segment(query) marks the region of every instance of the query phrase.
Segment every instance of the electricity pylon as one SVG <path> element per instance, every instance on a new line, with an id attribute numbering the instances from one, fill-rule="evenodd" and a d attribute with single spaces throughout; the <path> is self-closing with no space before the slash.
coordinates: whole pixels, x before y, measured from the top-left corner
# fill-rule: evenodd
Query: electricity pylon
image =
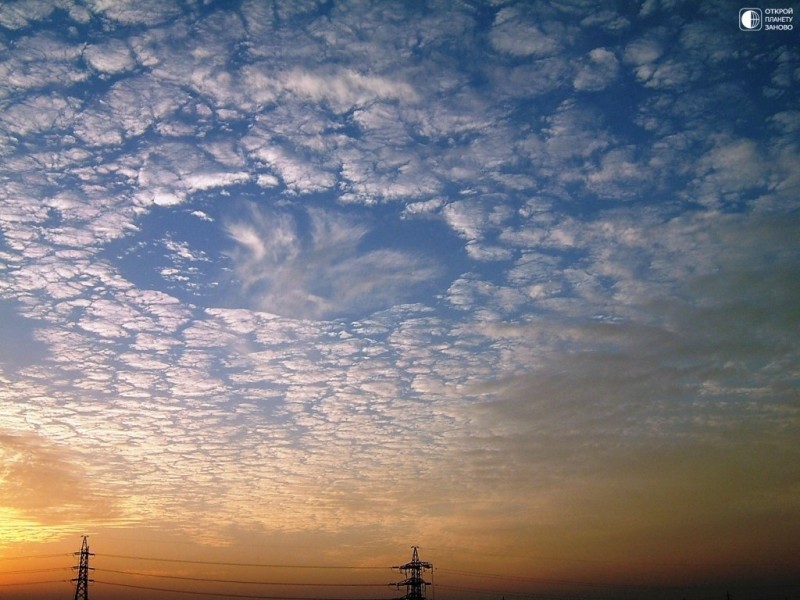
<path id="1" fill-rule="evenodd" d="M 425 570 L 433 570 L 432 563 L 421 561 L 419 558 L 417 546 L 412 546 L 413 551 L 411 561 L 403 565 L 392 567 L 401 571 L 405 576 L 404 580 L 390 585 L 396 586 L 398 590 L 404 585 L 406 589 L 406 594 L 400 600 L 425 600 L 426 596 L 426 586 L 431 584 L 431 582 L 425 581 L 423 575 Z"/>
<path id="2" fill-rule="evenodd" d="M 77 577 L 71 580 L 76 583 L 74 600 L 88 600 L 88 585 L 92 580 L 89 579 L 89 571 L 94 569 L 89 567 L 89 557 L 95 555 L 89 551 L 88 537 L 84 535 L 80 552 L 75 552 L 74 555 L 80 556 L 79 565 L 73 568 L 78 570 Z"/>

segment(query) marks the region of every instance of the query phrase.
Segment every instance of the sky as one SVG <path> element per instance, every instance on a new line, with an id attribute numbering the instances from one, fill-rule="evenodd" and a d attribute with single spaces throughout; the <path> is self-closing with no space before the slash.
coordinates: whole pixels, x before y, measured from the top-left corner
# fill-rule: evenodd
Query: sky
<path id="1" fill-rule="evenodd" d="M 103 0 L 18 0 L 0 3 L 0 591 L 5 598 L 62 598 L 73 593 L 74 553 L 89 534 L 97 598 L 171 598 L 196 598 L 206 590 L 232 597 L 391 598 L 413 545 L 431 563 L 438 600 L 497 598 L 790 598 L 800 594 L 800 50 L 797 31 L 768 29 L 775 8 L 793 12 L 792 3 L 762 4 L 763 30 L 743 31 L 736 2 L 629 1 Z"/>

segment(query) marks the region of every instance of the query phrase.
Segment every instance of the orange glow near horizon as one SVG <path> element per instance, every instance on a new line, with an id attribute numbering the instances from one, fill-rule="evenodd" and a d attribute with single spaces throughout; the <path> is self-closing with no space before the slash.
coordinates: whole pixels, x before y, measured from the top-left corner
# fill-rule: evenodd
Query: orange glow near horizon
<path id="1" fill-rule="evenodd" d="M 64 512 L 49 512 L 46 493 L 30 499 L 51 522 L 37 522 L 21 500 L 16 508 L 2 508 L 0 525 L 3 529 L 0 570 L 7 598 L 56 598 L 67 588 L 82 533 L 90 534 L 95 598 L 132 598 L 145 587 L 158 598 L 180 595 L 166 590 L 315 598 L 323 589 L 327 598 L 394 597 L 386 586 L 399 577 L 388 568 L 406 561 L 407 547 L 419 543 L 424 559 L 434 563 L 438 598 L 480 598 L 502 595 L 551 594 L 577 598 L 588 589 L 635 595 L 636 590 L 667 599 L 677 587 L 686 590 L 685 598 L 702 598 L 705 591 L 726 585 L 741 589 L 791 589 L 798 566 L 790 509 L 794 499 L 777 494 L 766 505 L 763 489 L 782 487 L 776 473 L 749 453 L 744 432 L 724 455 L 718 449 L 677 447 L 641 452 L 635 457 L 606 453 L 587 461 L 595 466 L 591 475 L 536 487 L 520 479 L 514 487 L 485 489 L 483 498 L 464 498 L 456 486 L 439 485 L 428 515 L 418 514 L 412 527 L 415 535 L 395 536 L 392 526 L 357 527 L 341 523 L 325 525 L 308 506 L 292 510 L 290 522 L 299 525 L 308 517 L 307 527 L 293 530 L 269 529 L 267 524 L 281 521 L 275 514 L 251 526 L 221 527 L 206 514 L 174 521 L 155 520 L 146 528 L 124 526 L 139 501 L 127 502 L 104 492 L 102 506 L 113 507 L 111 521 L 76 524 L 63 520 Z M 20 481 L 34 482 L 32 488 L 47 491 L 72 460 L 40 442 L 29 439 L 6 442 L 29 455 L 14 470 Z M 49 481 L 33 477 L 23 465 L 36 469 L 46 457 L 60 456 L 49 462 Z M 358 523 L 358 505 L 344 502 L 337 509 L 352 523 Z M 388 494 L 378 506 L 360 511 L 370 519 L 394 497 Z M 739 515 L 761 515 L 759 520 L 732 528 Z M 750 491 L 741 485 L 742 477 L 759 485 Z M 68 584 L 35 584 L 55 578 Z M 776 437 L 770 442 L 778 446 L 789 442 Z M 100 498 L 97 485 L 87 497 Z M 231 505 L 222 514 L 236 514 Z"/>
<path id="2" fill-rule="evenodd" d="M 0 0 L 0 600 L 63 600 L 70 597 L 83 535 L 90 539 L 93 600 L 189 600 L 203 597 L 314 600 L 399 600 L 397 567 L 418 547 L 423 561 L 433 562 L 431 600 L 725 600 L 800 600 L 800 27 L 787 29 L 790 8 L 763 10 L 763 31 L 742 23 L 734 4 L 664 0 Z"/>
<path id="3" fill-rule="evenodd" d="M 92 598 L 134 598 L 145 591 L 152 598 L 166 599 L 203 594 L 234 597 L 395 598 L 398 592 L 388 585 L 403 578 L 391 566 L 408 561 L 399 548 L 366 554 L 357 548 L 312 548 L 300 545 L 249 547 L 211 547 L 180 540 L 135 537 L 136 531 L 110 531 L 91 536 Z M 601 558 L 594 552 L 566 554 L 568 550 L 542 547 L 526 556 L 485 551 L 475 548 L 458 549 L 431 546 L 420 548 L 420 557 L 434 564 L 433 580 L 437 598 L 491 598 L 500 595 L 579 597 L 626 597 L 670 598 L 679 592 L 686 598 L 707 598 L 714 589 L 773 590 L 775 599 L 791 587 L 792 564 L 771 562 L 767 556 L 761 564 L 741 564 L 726 556 L 691 553 L 672 557 L 650 550 L 638 557 L 616 554 L 611 547 Z M 73 536 L 56 542 L 5 546 L 0 565 L 0 576 L 5 598 L 59 598 L 69 592 L 77 558 L 68 547 L 79 548 L 80 536 Z M 13 555 L 12 548 L 27 552 L 35 548 L 42 553 Z"/>

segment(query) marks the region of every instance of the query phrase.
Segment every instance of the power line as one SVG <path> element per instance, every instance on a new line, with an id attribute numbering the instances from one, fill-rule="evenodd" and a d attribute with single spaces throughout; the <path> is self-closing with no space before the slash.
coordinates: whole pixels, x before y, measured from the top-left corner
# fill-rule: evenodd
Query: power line
<path id="1" fill-rule="evenodd" d="M 664 561 L 588 558 L 579 558 L 560 556 L 533 554 L 527 554 L 523 556 L 514 556 L 507 553 L 490 553 L 482 551 L 442 546 L 426 546 L 426 550 L 438 553 L 476 554 L 484 558 L 489 557 L 499 558 L 507 560 L 515 560 L 524 559 L 529 561 L 601 564 L 625 566 L 635 565 L 645 567 L 651 566 L 656 567 L 660 566 L 665 567 L 721 567 L 740 568 L 765 567 L 775 566 L 775 563 L 769 562 L 754 565 L 750 563 L 722 562 L 706 562 L 700 563 L 696 562 Z M 788 566 L 788 562 L 781 565 Z"/>
<path id="2" fill-rule="evenodd" d="M 0 584 L 0 586 L 5 587 L 17 586 L 32 585 L 48 584 L 59 583 L 69 583 L 69 581 L 65 579 L 60 580 L 55 580 L 41 581 L 27 582 L 5 583 Z"/>
<path id="3" fill-rule="evenodd" d="M 539 592 L 518 591 L 499 590 L 495 588 L 478 588 L 444 584 L 437 584 L 437 588 L 454 591 L 485 594 L 486 595 L 521 597 L 539 596 Z"/>
<path id="4" fill-rule="evenodd" d="M 684 589 L 685 586 L 660 586 L 616 583 L 606 583 L 559 579 L 538 578 L 521 576 L 505 575 L 477 572 L 472 572 L 454 569 L 440 568 L 438 572 L 451 573 L 463 576 L 472 576 L 486 579 L 507 580 L 505 581 L 539 584 L 565 585 L 585 587 L 600 587 L 634 589 L 650 589 L 654 588 L 661 589 L 673 589 L 675 588 Z M 447 587 L 440 584 L 439 587 Z"/>
<path id="5" fill-rule="evenodd" d="M 237 594 L 226 592 L 208 592 L 192 590 L 184 590 L 137 585 L 111 582 L 99 580 L 95 580 L 95 583 L 114 586 L 153 591 L 187 594 L 205 596 L 225 597 L 232 598 L 244 598 L 262 600 L 327 600 L 327 597 L 308 597 L 286 596 L 269 596 L 259 595 Z M 385 598 L 339 598 L 335 600 L 388 600 Z"/>
<path id="6" fill-rule="evenodd" d="M 596 582 L 577 580 L 540 578 L 464 571 L 456 569 L 438 568 L 437 571 L 441 573 L 451 573 L 464 576 L 471 575 L 485 579 L 504 580 L 511 582 L 538 584 L 561 585 L 581 587 L 638 590 L 687 590 L 704 589 L 717 586 L 716 582 L 698 583 L 689 583 L 677 585 L 673 584 L 647 584 L 603 582 Z M 789 583 L 785 584 L 767 584 L 757 583 L 752 585 L 759 588 L 779 589 L 796 587 L 796 584 Z M 446 584 L 437 584 L 438 588 L 457 589 L 464 591 L 481 591 L 473 588 L 463 588 Z M 514 595 L 515 592 L 501 592 L 507 595 Z"/>
<path id="7" fill-rule="evenodd" d="M 528 598 L 536 598 L 537 600 L 541 600 L 546 597 L 538 593 L 531 592 L 505 591 L 494 589 L 482 589 L 457 586 L 443 585 L 437 584 L 437 587 L 451 591 L 458 592 L 463 592 L 473 594 L 490 595 L 494 597 L 500 596 L 503 597 Z"/>
<path id="8" fill-rule="evenodd" d="M 704 589 L 714 584 L 665 585 L 593 582 L 583 580 L 553 579 L 491 573 L 444 568 L 438 568 L 437 572 L 457 578 L 466 576 L 485 579 L 489 586 L 491 581 L 505 581 L 510 588 L 521 587 L 523 590 L 506 591 L 437 583 L 436 587 L 456 593 L 460 592 L 485 595 L 544 599 L 540 592 L 524 590 L 531 587 L 552 585 L 596 588 L 595 592 L 585 591 L 584 593 L 604 595 L 615 589 L 637 590 L 644 591 L 651 590 Z M 134 577 L 148 577 L 189 582 L 262 586 L 282 586 L 300 588 L 352 588 L 385 587 L 385 583 L 311 583 L 199 577 L 149 573 L 139 571 L 106 569 L 100 568 L 101 572 Z M 127 555 L 101 554 L 100 557 L 125 560 L 226 567 L 244 567 L 264 569 L 385 570 L 392 568 L 381 566 L 247 563 L 195 560 Z M 159 592 L 178 593 L 201 596 L 238 598 L 260 600 L 325 600 L 317 597 L 256 595 L 244 593 L 234 594 L 229 593 L 174 589 L 107 581 L 96 581 L 100 584 Z M 0 575 L 45 573 L 69 570 L 64 567 L 0 571 Z M 71 555 L 64 553 L 57 554 L 0 557 L 0 560 L 58 558 Z M 1 583 L 0 587 L 57 584 L 67 580 L 49 580 L 14 583 Z M 402 566 L 409 568 L 415 565 L 415 558 L 420 567 L 430 564 L 419 561 L 417 556 L 412 556 L 412 562 Z M 765 586 L 771 589 L 788 589 L 796 586 L 788 584 Z M 387 600 L 386 598 L 376 599 L 353 599 L 343 598 L 342 600 Z M 551 591 L 544 594 L 568 593 L 563 590 L 557 592 Z M 415 571 L 412 576 L 416 582 Z"/>
<path id="9" fill-rule="evenodd" d="M 9 571 L 0 571 L 0 575 L 28 574 L 37 573 L 51 572 L 58 571 L 67 571 L 71 569 L 68 567 L 52 567 L 54 568 L 34 569 L 19 570 Z"/>
<path id="10" fill-rule="evenodd" d="M 226 579 L 195 577 L 147 573 L 132 571 L 128 571 L 97 568 L 95 572 L 100 572 L 157 578 L 204 582 L 261 585 L 300 586 L 333 587 L 386 587 L 386 583 L 321 583 L 317 582 L 313 583 L 289 582 L 260 581 L 248 580 Z"/>
<path id="11" fill-rule="evenodd" d="M 37 555 L 17 556 L 8 556 L 0 557 L 0 560 L 18 560 L 37 559 L 56 558 L 61 557 L 72 556 L 72 553 L 59 553 L 57 554 L 41 554 Z"/>
<path id="12" fill-rule="evenodd" d="M 353 566 L 331 565 L 313 565 L 279 564 L 245 563 L 192 560 L 184 559 L 177 559 L 146 557 L 126 555 L 107 554 L 103 553 L 102 557 L 137 560 L 173 563 L 192 564 L 216 566 L 228 566 L 258 568 L 312 569 L 360 570 L 388 570 L 392 567 L 378 566 Z"/>

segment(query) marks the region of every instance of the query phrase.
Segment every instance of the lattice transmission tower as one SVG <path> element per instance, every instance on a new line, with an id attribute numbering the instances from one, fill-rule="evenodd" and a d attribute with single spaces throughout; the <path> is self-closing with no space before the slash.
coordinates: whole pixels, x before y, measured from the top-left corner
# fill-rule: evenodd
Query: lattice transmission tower
<path id="1" fill-rule="evenodd" d="M 432 563 L 419 560 L 418 546 L 412 546 L 412 560 L 406 564 L 392 567 L 401 571 L 406 578 L 400 582 L 389 584 L 395 586 L 398 590 L 402 587 L 406 587 L 406 594 L 398 600 L 426 600 L 426 587 L 432 583 L 424 580 L 424 571 L 428 570 L 432 571 L 433 567 Z"/>
<path id="2" fill-rule="evenodd" d="M 72 567 L 78 571 L 76 578 L 72 579 L 76 584 L 74 600 L 88 600 L 88 584 L 92 581 L 89 577 L 89 571 L 94 569 L 89 566 L 89 557 L 95 555 L 89 551 L 88 536 L 83 536 L 82 546 L 80 552 L 75 552 L 74 555 L 79 556 L 79 565 Z"/>

